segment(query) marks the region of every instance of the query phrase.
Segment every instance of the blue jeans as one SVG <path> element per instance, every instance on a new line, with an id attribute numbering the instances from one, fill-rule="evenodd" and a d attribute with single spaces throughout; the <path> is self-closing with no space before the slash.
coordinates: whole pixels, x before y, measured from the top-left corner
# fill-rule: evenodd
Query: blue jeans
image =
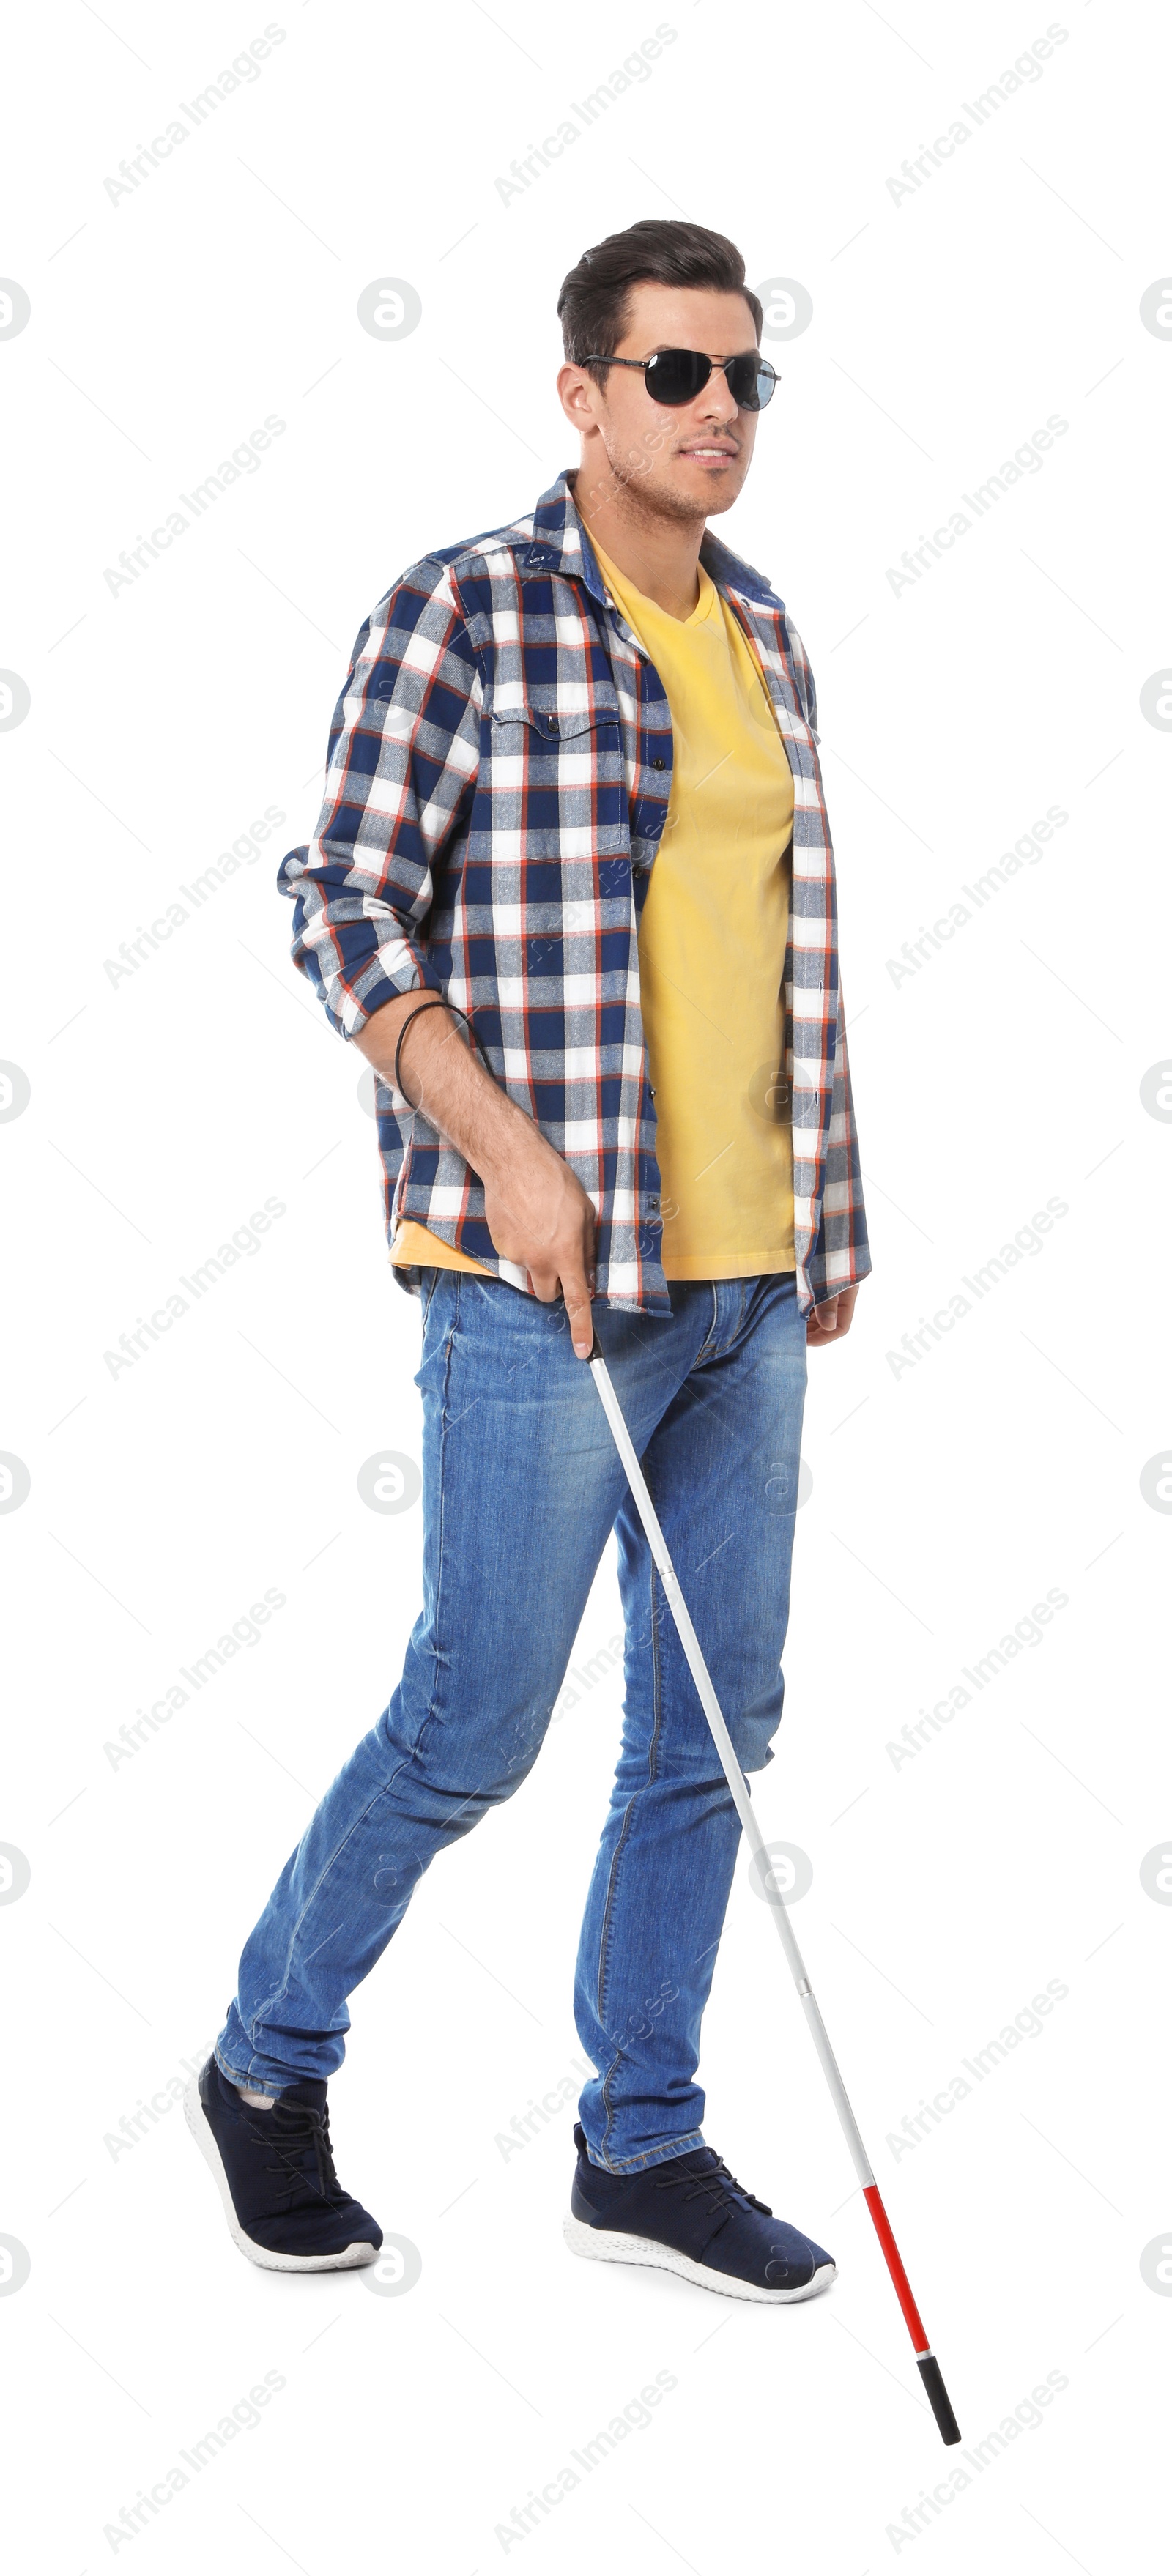
<path id="1" fill-rule="evenodd" d="M 327 1791 L 247 1943 L 217 2057 L 229 2078 L 278 2090 L 304 2076 L 327 2078 L 343 2060 L 348 1996 L 376 1964 L 431 1859 L 517 1789 L 538 1757 L 608 1534 L 616 1529 L 625 1624 L 625 1705 L 618 1765 L 581 1926 L 574 2011 L 582 2047 L 597 2072 L 581 2094 L 580 2116 L 592 2160 L 613 2171 L 637 2170 L 701 2145 L 704 2096 L 695 2078 L 702 2024 L 741 1831 L 588 1366 L 572 1353 L 564 1311 L 476 1273 L 423 1272 L 423 1607 L 408 1642 L 402 1678 L 386 1709 Z M 778 1724 L 807 1361 L 793 1274 L 671 1285 L 671 1319 L 595 1307 L 596 1328 L 743 1770 L 763 1768 Z"/>

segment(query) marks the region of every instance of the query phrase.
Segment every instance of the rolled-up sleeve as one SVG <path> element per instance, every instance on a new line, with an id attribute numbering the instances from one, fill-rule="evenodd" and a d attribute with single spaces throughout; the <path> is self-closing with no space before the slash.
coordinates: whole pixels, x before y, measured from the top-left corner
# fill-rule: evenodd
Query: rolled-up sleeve
<path id="1" fill-rule="evenodd" d="M 350 1040 L 377 1010 L 405 992 L 441 983 L 428 958 L 426 928 L 433 892 L 433 871 L 475 788 L 482 683 L 455 586 L 446 565 L 426 558 L 410 569 L 376 606 L 360 631 L 331 728 L 324 799 L 315 838 L 286 855 L 277 874 L 280 890 L 294 902 L 292 959 L 318 992 L 332 1026 Z"/>

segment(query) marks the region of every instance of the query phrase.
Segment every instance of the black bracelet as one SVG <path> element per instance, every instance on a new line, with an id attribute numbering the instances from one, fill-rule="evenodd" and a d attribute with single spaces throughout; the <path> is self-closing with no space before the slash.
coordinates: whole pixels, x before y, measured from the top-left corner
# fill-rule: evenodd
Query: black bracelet
<path id="1" fill-rule="evenodd" d="M 401 1050 L 407 1032 L 414 1019 L 428 1009 L 443 1007 L 463 1021 L 480 1053 L 487 1071 L 492 1075 L 492 1070 L 482 1042 L 469 1016 L 441 995 L 421 1002 L 406 1017 L 401 1028 L 395 1052 L 393 1084 L 413 1109 L 420 1105 L 411 1102 L 402 1088 L 399 1071 Z"/>

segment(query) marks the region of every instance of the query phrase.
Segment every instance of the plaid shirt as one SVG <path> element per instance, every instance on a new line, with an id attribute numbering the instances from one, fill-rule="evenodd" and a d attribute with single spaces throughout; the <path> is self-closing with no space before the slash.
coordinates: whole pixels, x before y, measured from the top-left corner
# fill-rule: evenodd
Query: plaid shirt
<path id="1" fill-rule="evenodd" d="M 386 593 L 362 626 L 331 727 L 325 797 L 314 841 L 286 855 L 277 882 L 294 903 L 293 959 L 317 989 L 332 1025 L 351 1039 L 379 1008 L 412 989 L 433 988 L 471 1016 L 496 1079 L 576 1172 L 596 1210 L 596 1293 L 611 1306 L 650 1313 L 671 1312 L 662 1260 L 656 1121 L 640 1007 L 638 924 L 668 810 L 673 747 L 670 711 L 658 673 L 607 594 L 564 473 L 523 520 L 421 558 Z M 780 600 L 762 577 L 706 532 L 700 558 L 756 648 L 793 773 L 795 802 L 789 935 L 782 984 L 793 1121 L 795 1246 L 803 1311 L 870 1269 L 839 992 L 833 859 L 818 760 L 814 685 L 801 643 Z M 496 1254 L 485 1219 L 483 1186 L 463 1158 L 386 1080 L 375 1079 L 388 1234 L 409 1217 L 523 1290 L 527 1274 Z"/>

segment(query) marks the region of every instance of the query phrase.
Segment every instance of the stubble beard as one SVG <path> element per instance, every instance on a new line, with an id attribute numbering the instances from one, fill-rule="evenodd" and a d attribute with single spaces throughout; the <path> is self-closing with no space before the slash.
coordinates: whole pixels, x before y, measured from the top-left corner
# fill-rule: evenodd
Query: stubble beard
<path id="1" fill-rule="evenodd" d="M 630 523 L 649 530 L 666 521 L 675 526 L 702 527 L 708 518 L 731 507 L 739 492 L 723 493 L 715 489 L 700 502 L 673 488 L 669 482 L 652 482 L 643 461 L 645 451 L 634 449 L 625 460 L 607 451 L 608 478 L 597 478 L 604 488 L 596 494 L 600 503 L 615 507 Z"/>

